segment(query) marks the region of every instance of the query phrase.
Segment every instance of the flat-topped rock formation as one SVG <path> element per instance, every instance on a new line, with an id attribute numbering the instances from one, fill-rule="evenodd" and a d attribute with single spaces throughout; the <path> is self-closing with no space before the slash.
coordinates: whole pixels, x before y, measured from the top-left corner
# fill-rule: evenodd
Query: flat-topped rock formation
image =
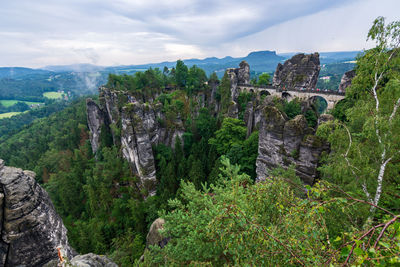
<path id="1" fill-rule="evenodd" d="M 309 90 L 314 89 L 317 83 L 320 69 L 319 53 L 315 53 L 313 54 L 298 54 L 294 56 L 290 59 L 284 62 L 284 64 L 279 63 L 274 74 L 273 79 L 273 86 L 283 89 L 288 88 L 292 88 L 298 90 Z"/>

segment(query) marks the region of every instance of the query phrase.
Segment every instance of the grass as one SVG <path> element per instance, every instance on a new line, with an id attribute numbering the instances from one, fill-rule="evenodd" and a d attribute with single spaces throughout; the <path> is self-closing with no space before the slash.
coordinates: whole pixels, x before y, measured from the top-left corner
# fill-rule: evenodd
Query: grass
<path id="1" fill-rule="evenodd" d="M 28 105 L 38 104 L 42 104 L 44 103 L 36 102 L 27 101 L 15 100 L 0 100 L 0 102 L 3 106 L 8 107 L 12 106 L 19 102 L 23 102 L 27 104 Z"/>
<path id="2" fill-rule="evenodd" d="M 7 113 L 1 113 L 0 115 L 0 119 L 9 118 L 11 117 L 19 114 L 23 112 L 9 112 Z"/>
<path id="3" fill-rule="evenodd" d="M 47 92 L 43 93 L 43 96 L 50 99 L 61 99 L 63 94 L 64 93 L 54 92 Z"/>

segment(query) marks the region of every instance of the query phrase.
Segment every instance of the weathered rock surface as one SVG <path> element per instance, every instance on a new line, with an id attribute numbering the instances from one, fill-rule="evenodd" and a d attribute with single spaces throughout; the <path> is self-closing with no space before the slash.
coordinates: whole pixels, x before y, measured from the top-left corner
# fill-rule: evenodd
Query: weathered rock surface
<path id="1" fill-rule="evenodd" d="M 122 127 L 121 132 L 121 138 L 122 152 L 125 159 L 130 163 L 132 172 L 140 177 L 139 184 L 139 188 L 147 190 L 149 195 L 154 195 L 156 187 L 156 176 L 155 163 L 151 144 L 152 144 L 150 135 L 146 128 L 152 128 L 155 124 L 155 118 L 149 114 L 144 112 L 144 110 L 141 104 L 136 102 L 122 109 L 122 119 L 121 123 Z"/>
<path id="2" fill-rule="evenodd" d="M 296 164 L 296 174 L 307 184 L 313 184 L 318 175 L 317 170 L 318 162 L 323 151 L 327 151 L 329 148 L 328 144 L 324 142 L 319 138 L 313 135 L 314 129 L 308 127 L 306 119 L 303 115 L 298 115 L 290 121 L 285 114 L 280 111 L 273 105 L 267 103 L 262 109 L 259 133 L 259 142 L 258 155 L 256 165 L 257 180 L 261 181 L 268 177 L 271 169 L 281 166 L 285 168 L 292 164 Z"/>
<path id="3" fill-rule="evenodd" d="M 248 63 L 244 61 L 242 61 L 239 66 L 239 68 L 228 68 L 226 71 L 228 75 L 231 84 L 230 88 L 231 92 L 231 97 L 232 101 L 228 111 L 228 116 L 234 118 L 238 118 L 238 106 L 237 102 L 240 91 L 238 87 L 239 84 L 249 84 L 250 82 L 250 68 Z"/>
<path id="4" fill-rule="evenodd" d="M 118 265 L 113 262 L 105 256 L 103 255 L 98 255 L 91 253 L 88 254 L 75 256 L 70 262 L 72 266 L 77 267 L 118 267 Z"/>
<path id="5" fill-rule="evenodd" d="M 168 243 L 169 239 L 169 238 L 164 237 L 160 234 L 159 230 L 162 230 L 165 223 L 165 220 L 161 218 L 157 218 L 152 224 L 146 238 L 146 247 L 157 245 L 161 247 L 162 248 Z"/>
<path id="6" fill-rule="evenodd" d="M 88 119 L 88 127 L 96 133 L 94 136 L 100 136 L 101 132 L 101 125 L 105 125 L 106 130 L 110 131 L 112 135 L 114 144 L 121 147 L 123 157 L 129 162 L 133 174 L 137 175 L 139 179 L 137 185 L 142 191 L 144 197 L 151 196 L 156 193 L 156 182 L 155 163 L 152 149 L 152 145 L 163 144 L 174 148 L 176 137 L 182 137 L 184 132 L 182 119 L 178 117 L 173 121 L 173 127 L 166 127 L 165 122 L 165 115 L 162 111 L 162 105 L 154 102 L 155 96 L 145 96 L 128 92 L 116 91 L 103 87 L 99 87 L 99 107 L 89 100 L 87 101 Z M 98 140 L 93 137 L 91 140 L 93 152 L 99 147 Z M 200 99 L 200 109 L 206 102 L 206 97 L 204 94 Z M 97 114 L 102 114 L 103 122 L 98 121 L 102 118 Z"/>
<path id="7" fill-rule="evenodd" d="M 307 90 L 314 89 L 317 83 L 320 69 L 320 62 L 318 53 L 304 55 L 306 54 L 298 54 L 294 56 L 290 59 L 284 62 L 284 64 L 279 63 L 274 74 L 273 79 L 273 86 L 278 87 L 283 89 L 288 88 L 300 90 Z"/>
<path id="8" fill-rule="evenodd" d="M 46 191 L 39 186 L 34 179 L 35 174 L 32 172 L 5 166 L 2 160 L 0 160 L 0 224 L 1 231 L 0 250 L 0 266 L 41 266 L 54 259 L 58 258 L 58 253 L 57 248 L 62 247 L 67 257 L 72 258 L 73 252 L 68 243 L 67 236 L 67 231 L 60 217 L 55 211 L 54 207 Z"/>
<path id="9" fill-rule="evenodd" d="M 93 100 L 89 98 L 86 102 L 87 110 L 87 119 L 90 132 L 90 140 L 93 153 L 96 154 L 97 151 L 100 145 L 100 140 L 101 128 L 104 124 L 104 120 L 103 113 L 98 106 Z"/>
<path id="10" fill-rule="evenodd" d="M 349 87 L 351 85 L 352 81 L 356 74 L 355 70 L 351 70 L 347 72 L 342 76 L 341 81 L 339 87 L 339 92 L 345 92 L 347 87 Z"/>

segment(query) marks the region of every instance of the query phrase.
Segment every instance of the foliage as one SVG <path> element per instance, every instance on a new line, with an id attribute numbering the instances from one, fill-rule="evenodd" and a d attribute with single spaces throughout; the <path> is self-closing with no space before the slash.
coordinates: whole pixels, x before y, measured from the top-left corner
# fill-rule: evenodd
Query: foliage
<path id="1" fill-rule="evenodd" d="M 223 114 L 227 114 L 230 106 L 231 106 L 231 93 L 230 89 L 231 85 L 230 80 L 226 71 L 221 81 L 221 83 L 219 87 L 218 86 L 217 95 L 219 96 L 221 105 L 221 113 Z"/>
<path id="2" fill-rule="evenodd" d="M 188 68 L 184 63 L 182 60 L 178 60 L 176 64 L 175 73 L 175 79 L 177 86 L 181 88 L 185 88 L 187 82 L 188 76 Z M 192 76 L 194 74 L 193 72 Z M 194 72 L 196 71 L 191 71 Z"/>
<path id="3" fill-rule="evenodd" d="M 238 115 L 239 119 L 243 120 L 247 105 L 254 97 L 254 93 L 248 92 L 240 92 L 237 100 L 238 106 L 238 110 L 239 114 Z"/>
<path id="4" fill-rule="evenodd" d="M 246 128 L 243 122 L 237 119 L 226 117 L 222 123 L 221 129 L 217 130 L 215 134 L 215 138 L 211 138 L 208 142 L 216 147 L 216 151 L 222 155 L 224 155 L 229 152 L 233 145 L 240 142 L 245 139 L 246 133 Z"/>
<path id="5" fill-rule="evenodd" d="M 400 59 L 398 52 L 400 41 L 400 23 L 396 22 L 386 25 L 381 17 L 376 20 L 368 35 L 373 40 L 377 41 L 377 47 L 365 52 L 363 56 L 358 59 L 357 64 L 356 75 L 346 95 L 349 102 L 355 103 L 345 111 L 346 121 L 342 122 L 337 121 L 332 125 L 326 125 L 318 131 L 330 141 L 333 152 L 326 159 L 326 163 L 321 168 L 325 178 L 342 186 L 345 190 L 353 192 L 360 197 L 376 206 L 380 205 L 390 208 L 398 213 L 400 203 L 398 199 L 398 186 L 399 182 L 398 175 L 400 168 L 399 162 L 400 118 L 397 110 L 400 104 L 400 85 L 399 81 L 400 73 L 398 66 Z M 376 207 L 372 206 L 369 214 L 360 215 L 364 220 L 373 216 L 381 217 L 381 214 L 374 214 Z M 332 129 L 326 132 L 325 128 Z"/>
<path id="6" fill-rule="evenodd" d="M 289 119 L 292 119 L 298 115 L 301 114 L 301 107 L 299 99 L 295 98 L 295 99 L 289 102 L 290 101 L 285 101 L 284 108 L 283 106 L 283 111 L 285 112 Z"/>
<path id="7" fill-rule="evenodd" d="M 267 73 L 262 73 L 258 78 L 257 85 L 262 86 L 268 86 L 270 84 L 270 80 L 271 78 L 269 74 Z"/>

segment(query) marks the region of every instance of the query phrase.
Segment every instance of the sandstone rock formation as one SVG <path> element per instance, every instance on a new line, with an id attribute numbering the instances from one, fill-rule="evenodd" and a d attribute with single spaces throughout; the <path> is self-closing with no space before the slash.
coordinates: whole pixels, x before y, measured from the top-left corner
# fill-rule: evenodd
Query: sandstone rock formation
<path id="1" fill-rule="evenodd" d="M 339 92 L 345 92 L 347 87 L 349 87 L 351 85 L 352 81 L 356 74 L 355 70 L 351 70 L 347 72 L 342 76 L 341 81 L 339 87 Z"/>
<path id="2" fill-rule="evenodd" d="M 4 166 L 4 162 L 0 159 L 0 227 L 1 231 L 0 248 L 0 266 L 41 266 L 50 261 L 58 258 L 58 253 L 57 248 L 62 247 L 67 257 L 72 258 L 73 252 L 68 243 L 67 236 L 67 231 L 59 215 L 55 212 L 54 207 L 46 191 L 39 186 L 34 179 L 35 175 L 33 172 L 23 170 L 11 167 Z"/>
<path id="3" fill-rule="evenodd" d="M 231 86 L 230 86 L 232 102 L 229 108 L 228 112 L 228 116 L 233 118 L 237 118 L 238 116 L 238 107 L 237 102 L 240 91 L 238 87 L 239 84 L 249 84 L 250 82 L 250 68 L 248 63 L 244 61 L 242 61 L 239 66 L 239 68 L 228 68 L 226 71 L 230 80 Z"/>
<path id="4" fill-rule="evenodd" d="M 284 64 L 279 63 L 274 74 L 273 79 L 273 86 L 283 89 L 287 89 L 308 90 L 314 89 L 317 83 L 320 69 L 320 62 L 318 53 L 304 55 L 306 54 L 298 54 L 294 56 L 290 59 L 284 62 Z"/>
<path id="5" fill-rule="evenodd" d="M 298 115 L 290 121 L 286 115 L 279 110 L 272 104 L 267 104 L 262 109 L 259 133 L 259 142 L 258 155 L 256 165 L 257 181 L 263 180 L 268 176 L 271 169 L 281 166 L 285 168 L 292 164 L 296 164 L 296 174 L 307 184 L 313 184 L 318 175 L 317 170 L 318 162 L 323 151 L 328 151 L 329 145 L 318 137 L 314 135 L 314 129 L 308 127 L 306 119 L 303 115 Z"/>
<path id="6" fill-rule="evenodd" d="M 90 132 L 90 140 L 93 153 L 96 154 L 97 151 L 100 145 L 100 138 L 101 128 L 104 124 L 104 120 L 103 113 L 95 102 L 91 99 L 87 99 L 86 103 L 87 107 L 87 119 Z"/>
<path id="7" fill-rule="evenodd" d="M 146 247 L 157 245 L 161 247 L 162 248 L 168 243 L 169 239 L 164 237 L 160 234 L 159 230 L 162 230 L 165 223 L 165 220 L 161 218 L 157 218 L 152 224 L 146 238 Z"/>
<path id="8" fill-rule="evenodd" d="M 110 131 L 112 135 L 114 144 L 121 147 L 123 157 L 129 162 L 133 174 L 137 175 L 139 179 L 137 185 L 142 191 L 144 197 L 151 196 L 156 193 L 156 184 L 155 163 L 152 149 L 152 145 L 163 144 L 174 148 L 176 137 L 182 137 L 184 132 L 183 121 L 179 116 L 172 122 L 174 127 L 167 127 L 165 124 L 165 115 L 162 111 L 162 105 L 154 101 L 155 95 L 145 96 L 128 92 L 118 91 L 103 87 L 99 87 L 99 106 L 95 105 L 92 101 L 87 100 L 88 125 L 91 132 L 91 138 L 92 148 L 98 148 L 99 145 L 94 137 L 100 136 L 102 127 L 97 125 L 105 125 L 104 130 Z M 101 116 L 97 114 L 102 114 L 103 122 L 100 122 Z M 206 102 L 205 97 L 202 102 Z"/>
<path id="9" fill-rule="evenodd" d="M 71 265 L 75 267 L 118 267 L 118 265 L 113 262 L 105 256 L 103 255 L 98 255 L 91 253 L 88 254 L 75 256 L 70 262 Z"/>

